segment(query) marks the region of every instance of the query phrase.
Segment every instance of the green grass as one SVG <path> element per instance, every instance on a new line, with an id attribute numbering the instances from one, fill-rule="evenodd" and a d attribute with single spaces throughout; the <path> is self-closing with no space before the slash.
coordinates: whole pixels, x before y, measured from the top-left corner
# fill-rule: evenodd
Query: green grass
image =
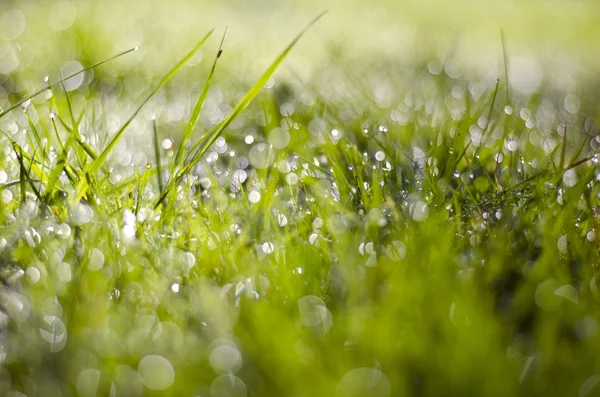
<path id="1" fill-rule="evenodd" d="M 548 78 L 532 94 L 513 89 L 505 71 L 494 77 L 453 73 L 453 59 L 424 59 L 406 66 L 379 60 L 364 64 L 349 64 L 335 52 L 309 80 L 292 65 L 276 73 L 298 40 L 313 31 L 301 31 L 250 84 L 221 65 L 228 61 L 227 42 L 208 34 L 186 55 L 156 76 L 111 75 L 101 60 L 75 89 L 72 79 L 52 78 L 42 91 L 9 90 L 2 99 L 0 174 L 0 304 L 0 395 L 21 396 L 433 396 L 501 396 L 596 395 L 600 389 L 600 355 L 598 266 L 600 262 L 597 233 L 600 190 L 598 160 L 598 82 L 590 78 L 564 93 Z M 185 65 L 204 44 L 219 47 L 195 67 Z M 3 86 L 30 86 L 25 74 L 3 75 Z"/>

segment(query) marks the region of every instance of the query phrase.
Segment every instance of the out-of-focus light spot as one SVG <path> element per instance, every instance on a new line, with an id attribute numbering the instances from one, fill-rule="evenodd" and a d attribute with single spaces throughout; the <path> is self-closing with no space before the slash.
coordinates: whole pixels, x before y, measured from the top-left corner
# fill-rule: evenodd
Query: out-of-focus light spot
<path id="1" fill-rule="evenodd" d="M 524 95 L 530 95 L 539 88 L 544 76 L 544 72 L 540 66 L 532 56 L 516 56 L 509 59 L 509 71 L 508 80 L 513 89 L 517 92 Z"/>
<path id="2" fill-rule="evenodd" d="M 96 271 L 101 270 L 104 264 L 104 254 L 100 250 L 96 248 L 92 248 L 90 251 L 90 258 L 88 264 L 88 270 L 92 271 Z"/>
<path id="3" fill-rule="evenodd" d="M 62 0 L 57 2 L 54 6 L 50 8 L 50 13 L 49 11 L 48 16 L 50 27 L 54 30 L 59 31 L 64 30 L 70 27 L 73 23 L 77 15 L 77 11 L 75 5 L 72 1 Z"/>
<path id="4" fill-rule="evenodd" d="M 252 190 L 248 195 L 248 200 L 252 203 L 258 203 L 260 200 L 261 196 L 259 192 L 255 190 Z"/>
<path id="5" fill-rule="evenodd" d="M 507 149 L 512 152 L 515 152 L 518 148 L 518 142 L 515 140 L 509 140 L 506 145 Z"/>
<path id="6" fill-rule="evenodd" d="M 588 232 L 586 235 L 586 239 L 590 242 L 592 242 L 596 240 L 596 233 L 593 229 L 589 231 Z"/>
<path id="7" fill-rule="evenodd" d="M 18 68 L 20 62 L 14 45 L 10 43 L 4 43 L 0 45 L 0 74 L 9 74 Z"/>
<path id="8" fill-rule="evenodd" d="M 274 128 L 269 134 L 268 138 L 268 142 L 276 149 L 284 149 L 289 143 L 291 139 L 291 135 L 290 135 L 289 131 L 285 130 L 281 128 Z"/>
<path id="9" fill-rule="evenodd" d="M 313 295 L 309 295 L 301 298 L 298 301 L 300 316 L 300 321 L 304 326 L 318 329 L 326 332 L 330 330 L 333 325 L 333 319 L 332 315 L 321 298 Z"/>
<path id="10" fill-rule="evenodd" d="M 442 71 L 442 64 L 438 61 L 430 61 L 428 64 L 428 70 L 431 74 L 435 75 L 439 75 Z"/>
<path id="11" fill-rule="evenodd" d="M 30 281 L 34 284 L 38 282 L 41 276 L 41 274 L 39 270 L 35 267 L 33 266 L 29 266 L 31 267 L 28 267 L 25 273 L 28 277 Z"/>
<path id="12" fill-rule="evenodd" d="M 250 162 L 254 167 L 259 169 L 263 169 L 267 168 L 273 164 L 275 157 L 274 150 L 265 143 L 258 143 L 251 148 L 249 152 L 248 157 Z"/>
<path id="13" fill-rule="evenodd" d="M 575 186 L 575 185 L 578 181 L 577 173 L 575 169 L 571 169 L 566 171 L 563 175 L 563 182 L 564 182 L 566 186 L 571 187 Z"/>
<path id="14" fill-rule="evenodd" d="M 568 94 L 565 98 L 564 102 L 564 106 L 567 111 L 572 114 L 576 114 L 579 111 L 580 107 L 580 102 L 578 98 L 574 95 L 572 94 Z"/>
<path id="15" fill-rule="evenodd" d="M 172 364 L 165 357 L 158 355 L 148 355 L 141 359 L 138 365 L 138 371 L 142 382 L 148 389 L 160 391 L 166 389 L 172 385 L 175 379 L 175 373 Z"/>
<path id="16" fill-rule="evenodd" d="M 169 138 L 165 138 L 167 139 L 163 139 L 163 142 L 162 140 L 161 145 L 164 150 L 168 150 L 172 148 L 173 144 L 173 141 Z"/>
<path id="17" fill-rule="evenodd" d="M 222 375 L 216 378 L 212 383 L 210 388 L 210 392 L 212 397 L 247 397 L 247 388 L 244 382 L 238 377 L 232 374 L 228 374 L 226 375 Z"/>
<path id="18" fill-rule="evenodd" d="M 10 41 L 18 38 L 22 34 L 25 29 L 26 25 L 26 21 L 25 16 L 22 11 L 17 9 L 13 9 L 5 12 L 3 14 L 0 18 L 0 37 L 5 41 Z"/>
<path id="19" fill-rule="evenodd" d="M 290 185 L 294 185 L 298 183 L 299 179 L 298 175 L 295 173 L 288 173 L 285 178 L 287 183 Z"/>
<path id="20" fill-rule="evenodd" d="M 593 390 L 598 389 L 597 387 L 600 383 L 600 374 L 596 374 L 586 379 L 580 387 L 578 397 L 584 397 L 591 396 L 595 394 L 596 393 L 592 394 Z"/>
<path id="21" fill-rule="evenodd" d="M 45 341 L 49 344 L 51 352 L 58 352 L 63 349 L 67 342 L 67 330 L 63 322 L 58 317 L 51 315 L 47 315 L 42 318 L 39 331 L 42 338 Z"/>
<path id="22" fill-rule="evenodd" d="M 113 380 L 118 396 L 137 397 L 141 396 L 143 392 L 143 385 L 140 376 L 136 370 L 128 366 L 123 365 L 119 365 L 115 368 Z"/>
<path id="23" fill-rule="evenodd" d="M 84 80 L 84 75 L 83 71 L 82 73 L 83 67 L 80 62 L 74 61 L 70 61 L 62 65 L 61 69 L 61 73 L 63 77 L 67 77 L 76 73 L 78 74 L 64 81 L 64 86 L 66 91 L 73 91 L 80 87 Z"/>
<path id="24" fill-rule="evenodd" d="M 389 397 L 391 394 L 391 384 L 386 375 L 376 368 L 363 367 L 354 369 L 345 374 L 337 385 L 335 397 L 363 397 L 367 396 L 374 397 Z"/>
<path id="25" fill-rule="evenodd" d="M 266 254 L 268 254 L 273 253 L 274 249 L 275 248 L 273 243 L 269 242 L 266 242 L 262 244 L 262 251 Z"/>
<path id="26" fill-rule="evenodd" d="M 214 371 L 220 374 L 225 374 L 229 373 L 234 374 L 239 371 L 242 365 L 242 356 L 236 347 L 228 344 L 224 344 L 216 347 L 210 352 L 209 358 L 209 362 Z"/>
<path id="27" fill-rule="evenodd" d="M 101 371 L 97 369 L 83 369 L 79 374 L 77 378 L 77 383 L 76 383 L 78 395 L 82 397 L 95 397 L 98 389 L 101 373 Z"/>
<path id="28" fill-rule="evenodd" d="M 429 209 L 426 203 L 422 201 L 418 200 L 411 203 L 408 208 L 410 217 L 414 220 L 419 222 L 423 221 L 428 218 L 429 214 Z"/>

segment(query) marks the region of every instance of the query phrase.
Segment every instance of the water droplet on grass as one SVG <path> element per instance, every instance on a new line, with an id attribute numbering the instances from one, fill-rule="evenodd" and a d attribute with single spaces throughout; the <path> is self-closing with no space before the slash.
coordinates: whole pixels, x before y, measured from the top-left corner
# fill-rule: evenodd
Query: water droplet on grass
<path id="1" fill-rule="evenodd" d="M 594 230 L 593 229 L 589 231 L 588 232 L 586 235 L 586 239 L 591 242 L 595 241 L 596 237 L 596 234 Z"/>
<path id="2" fill-rule="evenodd" d="M 167 150 L 171 149 L 173 145 L 173 141 L 169 138 L 167 138 L 162 141 L 161 145 L 163 149 Z"/>

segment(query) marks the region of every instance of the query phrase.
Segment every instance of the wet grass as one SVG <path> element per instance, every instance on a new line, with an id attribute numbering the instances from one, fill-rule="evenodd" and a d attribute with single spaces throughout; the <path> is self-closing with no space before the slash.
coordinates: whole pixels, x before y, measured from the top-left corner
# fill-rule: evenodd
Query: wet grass
<path id="1" fill-rule="evenodd" d="M 457 74 L 450 59 L 399 67 L 375 61 L 366 69 L 350 67 L 335 57 L 308 81 L 290 69 L 280 77 L 275 72 L 302 33 L 249 86 L 216 67 L 226 43 L 182 83 L 175 75 L 209 37 L 210 33 L 163 78 L 138 89 L 134 75 L 115 81 L 98 67 L 93 78 L 49 80 L 33 97 L 17 90 L 2 98 L 0 177 L 1 322 L 0 389 L 1 395 L 88 396 L 402 396 L 595 395 L 600 378 L 598 318 L 598 202 L 600 185 L 597 81 L 584 81 L 564 93 L 545 80 L 532 92 L 524 92 L 506 82 L 507 73 L 492 78 Z"/>

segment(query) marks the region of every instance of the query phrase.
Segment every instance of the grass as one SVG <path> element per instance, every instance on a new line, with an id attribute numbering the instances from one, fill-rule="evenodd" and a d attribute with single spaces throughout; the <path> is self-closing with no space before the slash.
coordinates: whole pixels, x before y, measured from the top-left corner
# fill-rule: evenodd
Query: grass
<path id="1" fill-rule="evenodd" d="M 0 395 L 89 396 L 418 396 L 595 395 L 600 389 L 598 286 L 598 201 L 600 190 L 597 81 L 582 81 L 573 92 L 561 92 L 548 80 L 527 96 L 509 88 L 508 72 L 491 80 L 477 76 L 453 78 L 441 60 L 439 72 L 425 62 L 403 67 L 374 62 L 366 72 L 333 57 L 312 80 L 303 80 L 293 69 L 275 74 L 305 30 L 295 38 L 250 86 L 218 73 L 227 56 L 227 42 L 222 40 L 214 58 L 204 61 L 181 82 L 176 75 L 197 50 L 215 38 L 206 35 L 165 77 L 137 90 L 133 74 L 118 82 L 102 73 L 102 61 L 92 68 L 95 76 L 70 89 L 73 75 L 30 95 L 11 91 L 2 99 L 0 177 L 1 322 Z"/>

